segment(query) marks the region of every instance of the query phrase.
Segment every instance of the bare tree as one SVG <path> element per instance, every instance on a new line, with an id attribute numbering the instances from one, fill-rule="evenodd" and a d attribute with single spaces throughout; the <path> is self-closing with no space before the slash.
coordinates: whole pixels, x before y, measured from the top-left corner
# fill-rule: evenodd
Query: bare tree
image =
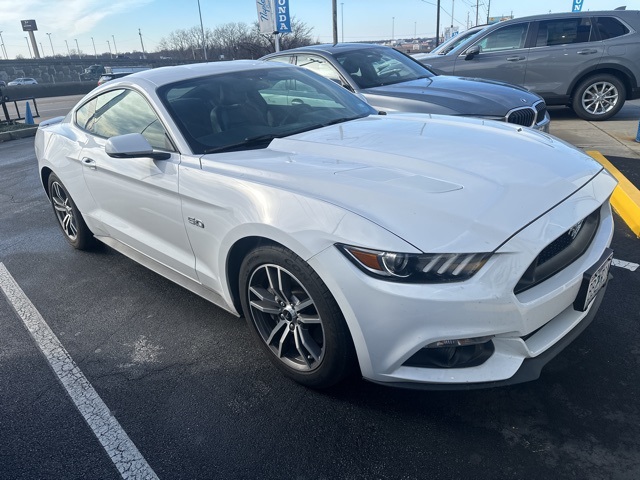
<path id="1" fill-rule="evenodd" d="M 250 26 L 245 23 L 229 23 L 218 26 L 213 29 L 205 29 L 205 44 L 209 58 L 229 60 L 234 59 L 254 59 L 274 51 L 274 39 L 272 35 L 264 35 L 260 34 L 257 22 Z M 196 26 L 187 29 L 181 29 L 171 32 L 168 36 L 161 39 L 158 49 L 162 55 L 182 60 L 203 60 L 202 45 L 202 33 L 200 27 Z M 302 22 L 298 22 L 294 17 L 291 21 L 291 33 L 280 36 L 280 44 L 282 49 L 290 49 L 315 43 L 312 37 L 312 28 Z"/>

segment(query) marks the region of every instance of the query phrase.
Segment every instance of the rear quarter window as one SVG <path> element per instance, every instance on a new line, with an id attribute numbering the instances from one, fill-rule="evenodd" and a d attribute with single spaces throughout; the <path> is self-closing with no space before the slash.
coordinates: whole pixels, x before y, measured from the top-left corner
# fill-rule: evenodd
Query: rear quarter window
<path id="1" fill-rule="evenodd" d="M 605 40 L 622 36 L 629 33 L 629 29 L 625 25 L 615 18 L 611 17 L 596 17 L 596 27 L 600 35 L 601 40 Z"/>

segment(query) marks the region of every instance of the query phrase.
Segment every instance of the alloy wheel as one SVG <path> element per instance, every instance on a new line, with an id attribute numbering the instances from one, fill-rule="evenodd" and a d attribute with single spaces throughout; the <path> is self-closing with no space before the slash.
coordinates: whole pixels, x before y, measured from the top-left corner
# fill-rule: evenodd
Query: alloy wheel
<path id="1" fill-rule="evenodd" d="M 582 96 L 582 106 L 585 111 L 593 115 L 602 115 L 607 113 L 613 109 L 617 104 L 619 100 L 619 92 L 615 85 L 606 81 L 602 81 L 591 84 L 585 91 Z"/>
<path id="2" fill-rule="evenodd" d="M 310 372 L 318 368 L 324 357 L 325 340 L 323 324 L 314 301 L 300 281 L 290 272 L 275 264 L 259 265 L 253 272 L 248 283 L 248 297 L 252 319 L 260 336 L 272 353 L 287 366 L 301 372 Z"/>
<path id="3" fill-rule="evenodd" d="M 63 186 L 57 182 L 53 182 L 51 185 L 51 198 L 56 215 L 57 218 L 66 236 L 72 241 L 76 240 L 78 233 L 78 229 L 71 202 L 71 200 Z"/>

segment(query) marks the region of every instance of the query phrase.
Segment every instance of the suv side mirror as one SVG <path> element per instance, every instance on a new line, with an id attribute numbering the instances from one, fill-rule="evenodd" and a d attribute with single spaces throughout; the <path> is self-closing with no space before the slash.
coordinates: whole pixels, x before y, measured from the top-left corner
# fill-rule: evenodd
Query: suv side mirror
<path id="1" fill-rule="evenodd" d="M 470 60 L 472 59 L 481 52 L 481 47 L 478 45 L 474 45 L 466 51 L 465 60 Z"/>

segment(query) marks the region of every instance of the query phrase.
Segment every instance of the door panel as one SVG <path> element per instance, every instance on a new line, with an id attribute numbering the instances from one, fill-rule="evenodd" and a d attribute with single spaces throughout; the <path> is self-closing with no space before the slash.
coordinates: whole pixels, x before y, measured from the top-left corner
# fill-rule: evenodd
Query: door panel
<path id="1" fill-rule="evenodd" d="M 525 48 L 528 31 L 529 23 L 525 22 L 503 27 L 492 31 L 473 43 L 469 48 L 476 46 L 480 48 L 480 53 L 475 54 L 472 58 L 467 59 L 465 54 L 468 49 L 456 59 L 453 74 L 459 76 L 485 78 L 501 81 L 518 85 L 522 85 L 524 82 L 529 49 Z"/>
<path id="2" fill-rule="evenodd" d="M 547 96 L 560 96 L 569 94 L 570 83 L 579 72 L 587 71 L 599 63 L 604 52 L 603 41 L 597 40 L 589 17 L 578 17 L 549 20 L 537 22 L 534 27 L 536 32 L 534 42 L 529 52 L 529 57 L 524 86 L 537 93 Z"/>

